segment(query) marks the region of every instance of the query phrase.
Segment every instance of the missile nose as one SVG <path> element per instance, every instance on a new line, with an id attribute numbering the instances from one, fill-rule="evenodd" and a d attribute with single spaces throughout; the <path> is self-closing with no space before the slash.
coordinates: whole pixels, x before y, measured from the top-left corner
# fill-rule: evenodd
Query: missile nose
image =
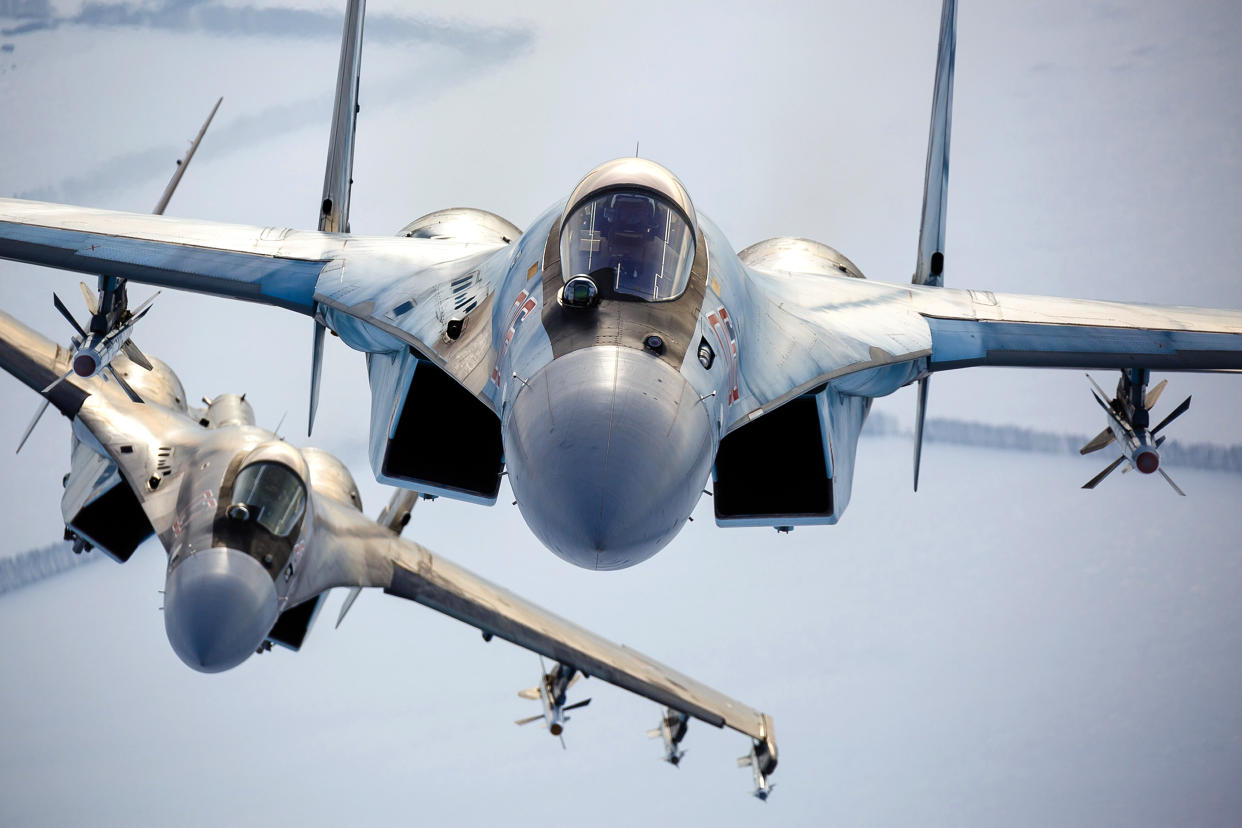
<path id="1" fill-rule="evenodd" d="M 171 571 L 166 584 L 164 617 L 167 637 L 175 652 L 187 666 L 201 672 L 220 672 L 237 666 L 260 646 L 275 622 L 278 614 L 275 586 L 268 572 L 252 557 L 235 549 L 214 547 L 190 555 Z"/>
<path id="2" fill-rule="evenodd" d="M 96 373 L 97 367 L 97 362 L 94 356 L 86 352 L 78 354 L 74 359 L 72 365 L 74 371 L 79 377 L 86 378 L 92 377 Z"/>
<path id="3" fill-rule="evenodd" d="M 598 345 L 561 356 L 519 387 L 505 423 L 505 449 L 511 485 L 525 520 L 540 540 L 561 558 L 588 569 L 620 569 L 639 563 L 663 548 L 680 531 L 698 499 L 711 462 L 713 444 L 709 414 L 695 390 L 676 369 L 651 354 L 631 348 Z"/>
<path id="4" fill-rule="evenodd" d="M 1144 474 L 1150 474 L 1155 472 L 1159 466 L 1159 456 L 1157 452 L 1153 450 L 1146 450 L 1138 453 L 1135 459 L 1135 464 L 1138 470 Z"/>

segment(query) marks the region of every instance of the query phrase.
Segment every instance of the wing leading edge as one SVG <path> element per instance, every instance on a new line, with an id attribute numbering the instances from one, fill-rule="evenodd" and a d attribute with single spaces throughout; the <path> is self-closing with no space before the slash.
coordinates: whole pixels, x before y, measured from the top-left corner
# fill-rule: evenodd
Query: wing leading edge
<path id="1" fill-rule="evenodd" d="M 417 602 L 491 634 L 718 727 L 728 727 L 770 746 L 772 757 L 776 755 L 771 718 L 629 648 L 611 642 L 437 556 L 416 543 L 398 538 L 358 513 L 323 498 L 317 504 L 319 542 L 334 549 L 322 559 L 330 569 L 304 573 L 302 590 L 316 593 L 334 586 L 380 587 L 389 594 Z"/>
<path id="2" fill-rule="evenodd" d="M 273 305 L 315 317 L 325 310 L 358 331 L 347 342 L 365 351 L 393 351 L 406 344 L 446 370 L 477 395 L 482 384 L 469 376 L 480 356 L 464 367 L 440 354 L 442 328 L 433 309 L 419 301 L 419 311 L 398 322 L 382 312 L 412 298 L 452 296 L 448 285 L 504 245 L 402 237 L 368 236 L 208 222 L 0 198 L 0 258 L 90 274 L 105 273 L 132 281 Z"/>
<path id="3" fill-rule="evenodd" d="M 916 293 L 913 298 L 931 332 L 932 350 L 927 367 L 932 371 L 984 365 L 1019 367 L 1083 368 L 1139 368 L 1190 371 L 1236 370 L 1242 368 L 1242 311 L 1115 302 L 943 289 Z"/>
<path id="4" fill-rule="evenodd" d="M 313 313 L 313 295 L 318 277 L 326 262 L 344 251 L 348 237 L 333 234 L 217 223 L 93 209 L 11 199 L 0 199 L 0 258 L 91 274 L 104 272 L 141 283 L 172 287 L 275 305 L 308 314 Z"/>
<path id="5" fill-rule="evenodd" d="M 399 276 L 408 279 L 446 260 L 446 247 L 427 240 L 384 236 L 366 236 L 201 221 L 12 199 L 0 199 L 0 258 L 89 274 L 106 273 L 137 282 L 275 305 L 313 316 L 318 287 L 330 298 L 337 284 L 319 285 L 321 274 L 332 263 L 349 263 L 351 271 L 373 273 L 384 281 Z M 434 281 L 423 287 L 433 288 L 444 275 L 440 269 L 426 275 Z"/>
<path id="6" fill-rule="evenodd" d="M 998 366 L 1096 369 L 1129 368 L 1182 371 L 1242 370 L 1242 311 L 995 293 L 987 291 L 893 284 L 821 274 L 780 273 L 779 277 L 751 268 L 750 276 L 764 310 L 738 329 L 739 351 L 780 354 L 779 361 L 743 363 L 741 400 L 735 406 L 727 428 L 734 429 L 828 382 L 846 393 L 872 397 L 887 394 L 931 372 L 984 365 Z"/>

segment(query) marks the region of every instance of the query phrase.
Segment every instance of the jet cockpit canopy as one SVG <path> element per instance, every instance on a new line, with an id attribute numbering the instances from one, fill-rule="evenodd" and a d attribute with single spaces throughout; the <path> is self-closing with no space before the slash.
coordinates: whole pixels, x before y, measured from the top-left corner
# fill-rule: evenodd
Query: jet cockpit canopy
<path id="1" fill-rule="evenodd" d="M 305 482 L 308 472 L 305 461 L 297 451 L 283 442 L 270 442 L 257 446 L 243 459 L 232 485 L 231 504 L 226 512 L 233 521 L 252 521 L 276 538 L 288 538 L 300 525 L 306 511 L 308 496 Z"/>
<path id="2" fill-rule="evenodd" d="M 646 301 L 664 301 L 678 298 L 687 287 L 698 235 L 695 210 L 682 183 L 665 168 L 646 159 L 624 158 L 605 163 L 588 173 L 571 194 L 562 218 L 560 246 L 562 273 L 566 281 L 585 275 L 592 279 L 603 298 L 631 297 Z"/>
<path id="3" fill-rule="evenodd" d="M 295 473 L 286 466 L 276 462 L 260 461 L 247 466 L 238 473 L 233 487 L 233 503 L 230 514 L 240 516 L 242 509 L 247 518 L 256 520 L 258 524 L 277 537 L 287 537 L 299 523 L 304 511 L 306 499 L 305 486 Z"/>

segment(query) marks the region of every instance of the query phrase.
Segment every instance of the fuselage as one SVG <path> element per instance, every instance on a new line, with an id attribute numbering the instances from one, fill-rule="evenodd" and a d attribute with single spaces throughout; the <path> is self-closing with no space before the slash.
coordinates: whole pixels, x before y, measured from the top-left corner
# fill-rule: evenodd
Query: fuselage
<path id="1" fill-rule="evenodd" d="M 168 535 L 160 538 L 169 553 L 165 592 L 164 622 L 170 645 L 185 664 L 201 672 L 220 672 L 238 665 L 258 649 L 287 605 L 309 538 L 311 501 L 305 488 L 306 466 L 300 452 L 251 423 L 236 422 L 207 430 L 186 463 L 188 471 L 174 484 L 178 486 L 176 518 Z"/>
<path id="2" fill-rule="evenodd" d="M 237 666 L 274 636 L 273 628 L 281 614 L 306 598 L 297 594 L 305 565 L 312 553 L 316 508 L 314 485 L 320 494 L 359 508 L 356 486 L 340 461 L 315 448 L 297 449 L 268 430 L 255 426 L 252 407 L 239 395 L 219 395 L 203 409 L 188 409 L 177 376 L 157 360 L 154 371 L 135 370 L 123 356 L 119 362 L 147 402 L 116 404 L 117 391 L 88 395 L 83 408 L 99 406 L 96 420 L 103 429 L 133 440 L 120 451 L 140 458 L 156 452 L 151 474 L 138 482 L 145 490 L 144 508 L 159 516 L 159 541 L 168 553 L 163 614 L 168 641 L 182 662 L 201 672 L 219 672 Z M 74 532 L 105 549 L 99 537 L 84 534 L 101 525 L 85 518 L 93 499 L 114 504 L 109 525 L 142 520 L 105 492 L 115 484 L 126 491 L 129 484 L 120 480 L 98 440 L 75 419 L 73 467 L 67 478 L 62 510 Z M 163 445 L 155 449 L 142 440 L 157 427 Z"/>
<path id="3" fill-rule="evenodd" d="M 491 324 L 487 341 L 495 357 L 474 392 L 487 399 L 500 419 L 505 468 L 518 506 L 534 534 L 557 555 L 587 569 L 615 569 L 634 565 L 659 551 L 679 533 L 702 493 L 723 435 L 756 416 L 754 401 L 765 382 L 789 387 L 783 376 L 811 354 L 763 354 L 747 373 L 742 334 L 751 326 L 761 339 L 764 324 L 780 324 L 753 285 L 755 277 L 778 281 L 784 276 L 750 271 L 716 225 L 673 192 L 665 217 L 650 209 L 647 229 L 624 224 L 626 204 L 617 207 L 609 225 L 598 213 L 611 201 L 657 191 L 644 175 L 673 177 L 654 163 L 624 158 L 628 174 L 638 170 L 636 187 L 615 186 L 553 204 L 517 238 L 481 251 L 476 243 L 488 234 L 457 216 L 457 229 L 422 236 L 445 250 L 436 267 L 447 274 L 462 273 L 460 294 L 439 298 L 442 318 L 460 312 L 459 327 Z M 891 392 L 914 376 L 910 365 L 850 378 L 850 392 L 874 396 Z M 383 350 L 383 333 L 329 310 L 328 320 L 350 346 L 373 352 Z M 843 333 L 840 342 L 826 343 L 833 357 L 852 364 L 868 358 L 875 332 Z M 383 480 L 382 440 L 397 427 L 372 419 L 372 462 Z M 872 289 L 857 272 L 834 262 L 831 273 L 852 291 Z M 372 364 L 372 392 L 403 380 L 400 360 L 384 373 Z M 656 265 L 633 265 L 636 245 L 656 248 Z M 668 289 L 675 244 L 681 245 L 679 283 Z M 849 428 L 860 429 L 867 407 L 856 407 Z M 591 281 L 580 295 L 570 295 L 570 282 Z M 819 260 L 789 270 L 818 269 Z M 409 310 L 390 294 L 395 311 Z M 454 251 L 461 258 L 456 268 L 447 259 Z M 596 212 L 582 219 L 583 203 Z"/>
<path id="4" fill-rule="evenodd" d="M 558 556 L 592 570 L 622 568 L 649 558 L 677 536 L 701 495 L 724 427 L 726 411 L 735 398 L 739 355 L 734 330 L 738 322 L 720 294 L 743 279 L 740 263 L 718 230 L 699 215 L 699 260 L 687 291 L 672 301 L 646 302 L 618 296 L 585 308 L 564 307 L 557 299 L 566 277 L 545 253 L 566 205 L 553 205 L 523 236 L 531 241 L 507 264 L 503 292 L 514 297 L 498 304 L 530 308 L 499 332 L 502 344 L 494 376 L 510 483 L 521 512 L 534 533 Z M 706 344 L 708 357 L 700 361 L 700 346 Z"/>

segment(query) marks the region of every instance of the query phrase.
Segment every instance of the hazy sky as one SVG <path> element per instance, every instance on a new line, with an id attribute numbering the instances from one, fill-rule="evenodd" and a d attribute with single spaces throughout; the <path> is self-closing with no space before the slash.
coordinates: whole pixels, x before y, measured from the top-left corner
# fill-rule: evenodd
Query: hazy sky
<path id="1" fill-rule="evenodd" d="M 3 723 L 0 805 L 21 821 L 214 822 L 270 816 L 336 824 L 355 816 L 542 823 L 558 819 L 805 823 L 1237 823 L 1240 774 L 1237 478 L 1178 472 L 1189 499 L 1175 499 L 1160 481 L 1119 475 L 1093 494 L 1076 489 L 1101 463 L 929 446 L 919 495 L 909 494 L 909 445 L 872 440 L 861 448 L 853 502 L 841 526 L 793 533 L 715 529 L 706 499 L 683 535 L 655 559 L 627 573 L 581 573 L 542 550 L 505 499 L 492 510 L 440 502 L 420 506 L 410 531 L 440 553 L 774 714 L 783 751 L 778 790 L 764 812 L 746 798 L 747 774 L 730 766 L 746 740 L 694 727 L 684 769 L 661 767 L 641 731 L 655 724 L 656 708 L 601 687 L 567 732 L 571 749 L 508 722 L 533 712 L 512 694 L 534 680 L 535 659 L 392 599 L 367 595 L 338 634 L 323 617 L 304 653 L 264 656 L 221 678 L 190 673 L 168 649 L 158 614 L 161 561 L 152 548 L 123 568 L 103 562 L 9 599 L 0 610 Z M 449 205 L 483 206 L 523 226 L 599 162 L 634 150 L 670 166 L 737 249 L 771 235 L 804 235 L 837 246 L 872 278 L 905 282 L 913 268 L 939 5 L 893 0 L 868 4 L 457 4 L 371 3 L 351 222 L 358 233 L 391 233 L 416 216 Z M 956 287 L 1242 308 L 1234 245 L 1241 233 L 1242 13 L 1234 3 L 964 3 L 960 17 L 945 281 Z M 339 36 L 315 14 L 247 16 L 235 2 L 101 25 L 74 24 L 0 37 L 1 193 L 147 211 L 216 96 L 226 100 L 169 213 L 222 220 L 312 228 L 319 199 Z M 248 390 L 261 419 L 302 444 L 311 324 L 286 312 L 164 292 L 136 339 L 174 366 L 192 396 Z M 972 370 L 935 378 L 931 413 L 1084 433 L 1103 425 L 1079 373 Z M 8 552 L 59 537 L 59 482 L 67 466 L 65 421 L 50 416 L 0 477 Z M 373 515 L 386 499 L 364 465 L 368 399 L 361 356 L 330 342 L 316 440 L 351 463 Z M 1237 444 L 1242 384 L 1230 377 L 1172 377 L 1165 405 L 1196 394 L 1174 436 Z M 78 307 L 75 276 L 0 264 L 0 305 L 50 335 L 67 337 L 49 290 Z M 0 446 L 14 446 L 37 403 L 34 393 L 0 376 Z M 876 405 L 908 420 L 914 399 L 906 390 Z M 432 27 L 381 21 L 402 14 L 435 21 Z"/>

